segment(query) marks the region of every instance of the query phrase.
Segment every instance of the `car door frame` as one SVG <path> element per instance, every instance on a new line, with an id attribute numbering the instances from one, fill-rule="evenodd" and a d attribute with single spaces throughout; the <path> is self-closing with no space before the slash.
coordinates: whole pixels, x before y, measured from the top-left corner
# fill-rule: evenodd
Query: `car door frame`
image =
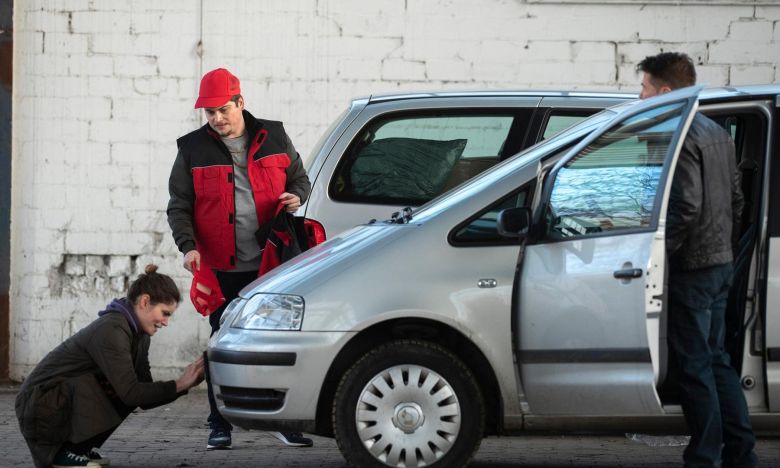
<path id="1" fill-rule="evenodd" d="M 547 174 L 541 174 L 537 187 L 540 192 L 534 199 L 534 222 L 527 241 L 521 248 L 518 263 L 512 307 L 513 344 L 525 402 L 529 412 L 535 415 L 558 415 L 565 414 L 612 415 L 623 414 L 627 411 L 633 415 L 655 415 L 664 413 L 655 386 L 658 375 L 659 347 L 651 348 L 650 343 L 660 341 L 659 332 L 661 319 L 665 253 L 664 235 L 665 227 L 665 216 L 674 168 L 685 136 L 698 106 L 698 95 L 703 87 L 691 87 L 637 104 L 623 111 L 584 139 L 557 162 Z M 558 361 L 572 364 L 570 371 L 575 372 L 579 365 L 626 360 L 631 364 L 636 360 L 636 350 L 616 359 L 600 350 L 583 359 L 577 355 L 576 349 L 536 353 L 524 348 L 521 338 L 524 316 L 519 297 L 523 286 L 527 250 L 545 242 L 538 239 L 548 199 L 552 190 L 552 180 L 562 166 L 620 122 L 647 111 L 678 102 L 684 102 L 678 125 L 669 146 L 657 189 L 651 224 L 646 232 L 651 233 L 653 240 L 649 245 L 649 267 L 645 281 L 655 287 L 645 289 L 643 301 L 647 304 L 646 311 L 647 341 L 644 346 L 650 357 L 649 362 L 643 362 L 644 372 L 638 379 L 635 390 L 640 392 L 637 404 L 610 407 L 609 398 L 605 398 L 601 404 L 593 397 L 581 410 L 569 406 L 558 408 L 543 403 L 550 397 L 534 388 L 535 382 L 528 375 L 529 365 L 546 366 Z M 609 388 L 598 388 L 595 395 L 609 395 Z"/>
<path id="2" fill-rule="evenodd" d="M 555 116 L 575 116 L 584 119 L 599 112 L 604 109 L 629 100 L 629 96 L 607 95 L 603 96 L 577 96 L 577 100 L 569 96 L 547 96 L 543 97 L 533 117 L 525 147 L 529 147 L 545 139 L 543 137 L 551 118 Z"/>
<path id="3" fill-rule="evenodd" d="M 763 272 L 765 279 L 761 283 L 764 300 L 760 306 L 760 313 L 763 320 L 764 346 L 764 358 L 767 399 L 767 404 L 770 412 L 780 413 L 780 315 L 773 303 L 780 299 L 776 298 L 780 289 L 777 285 L 780 277 L 780 253 L 774 253 L 780 251 L 780 214 L 775 214 L 780 196 L 780 180 L 773 170 L 780 160 L 780 146 L 776 140 L 780 135 L 780 119 L 777 114 L 780 109 L 780 95 L 775 95 L 775 101 L 768 139 L 768 151 L 771 155 L 771 159 L 765 170 L 764 191 L 767 201 L 767 211 L 762 220 L 762 241 L 765 245 L 760 248 L 758 252 L 765 252 Z"/>

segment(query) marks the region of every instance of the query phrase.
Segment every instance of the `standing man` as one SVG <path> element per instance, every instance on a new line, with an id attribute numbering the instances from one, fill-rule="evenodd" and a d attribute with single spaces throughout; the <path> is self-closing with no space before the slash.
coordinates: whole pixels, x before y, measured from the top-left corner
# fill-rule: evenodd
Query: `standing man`
<path id="1" fill-rule="evenodd" d="M 733 274 L 733 246 L 736 239 L 743 202 L 737 169 L 734 144 L 728 133 L 715 122 L 698 113 L 694 117 L 678 159 L 672 184 L 667 214 L 666 247 L 669 264 L 669 325 L 668 336 L 671 355 L 680 371 L 679 379 L 683 409 L 691 434 L 690 442 L 684 452 L 685 467 L 756 467 L 759 461 L 753 450 L 755 440 L 739 378 L 724 347 L 726 305 Z M 647 57 L 638 64 L 637 71 L 643 71 L 641 100 L 695 84 L 696 74 L 692 60 L 685 54 L 669 52 Z"/>
<path id="2" fill-rule="evenodd" d="M 204 74 L 195 108 L 204 108 L 207 124 L 177 140 L 178 153 L 169 178 L 170 199 L 167 210 L 168 221 L 178 248 L 184 255 L 184 267 L 193 273 L 201 268 L 213 269 L 226 302 L 208 317 L 213 335 L 219 328 L 219 322 L 226 305 L 236 297 L 241 289 L 257 277 L 261 261 L 262 249 L 255 235 L 259 227 L 271 220 L 280 204 L 289 212 L 296 211 L 309 194 L 311 186 L 299 156 L 281 122 L 258 119 L 245 110 L 245 103 L 241 94 L 239 79 L 222 67 Z M 211 384 L 207 381 L 210 408 L 208 449 L 226 449 L 231 447 L 231 424 L 218 413 Z M 275 436 L 290 446 L 312 446 L 312 441 L 298 433 L 285 433 L 275 432 Z"/>

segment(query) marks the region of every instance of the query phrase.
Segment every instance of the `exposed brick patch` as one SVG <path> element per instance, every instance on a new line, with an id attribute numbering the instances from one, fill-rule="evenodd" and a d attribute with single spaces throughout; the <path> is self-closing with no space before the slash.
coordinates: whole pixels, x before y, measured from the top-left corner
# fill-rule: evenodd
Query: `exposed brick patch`
<path id="1" fill-rule="evenodd" d="M 116 255 L 92 255 L 64 254 L 62 263 L 53 267 L 49 274 L 52 297 L 104 296 L 109 293 L 119 296 L 126 292 L 129 280 L 138 274 L 137 269 L 137 262 L 138 256 Z"/>

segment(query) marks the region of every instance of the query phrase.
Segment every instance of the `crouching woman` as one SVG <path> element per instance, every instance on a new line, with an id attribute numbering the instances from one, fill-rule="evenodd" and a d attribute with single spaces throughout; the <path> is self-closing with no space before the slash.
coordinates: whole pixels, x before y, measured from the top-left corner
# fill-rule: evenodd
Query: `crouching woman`
<path id="1" fill-rule="evenodd" d="M 172 402 L 203 380 L 204 370 L 202 356 L 188 366 L 176 381 L 152 381 L 148 356 L 150 339 L 160 328 L 166 326 L 182 298 L 172 278 L 157 272 L 156 265 L 148 265 L 145 270 L 129 287 L 127 297 L 115 300 L 99 313 L 97 319 L 61 344 L 43 358 L 24 382 L 16 399 L 15 408 L 22 433 L 31 451 L 36 467 L 70 467 L 77 466 L 98 467 L 109 462 L 92 449 L 100 447 L 124 419 L 137 407 L 146 409 Z"/>

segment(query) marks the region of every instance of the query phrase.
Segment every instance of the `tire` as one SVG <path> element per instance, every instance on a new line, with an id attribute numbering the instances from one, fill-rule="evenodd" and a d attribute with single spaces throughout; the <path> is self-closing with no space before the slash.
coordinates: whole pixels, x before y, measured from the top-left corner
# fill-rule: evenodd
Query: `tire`
<path id="1" fill-rule="evenodd" d="M 457 467 L 466 465 L 480 446 L 484 430 L 484 402 L 474 376 L 462 361 L 439 345 L 422 341 L 400 340 L 384 344 L 366 354 L 346 372 L 336 391 L 333 404 L 334 433 L 338 446 L 350 466 L 362 467 Z"/>

